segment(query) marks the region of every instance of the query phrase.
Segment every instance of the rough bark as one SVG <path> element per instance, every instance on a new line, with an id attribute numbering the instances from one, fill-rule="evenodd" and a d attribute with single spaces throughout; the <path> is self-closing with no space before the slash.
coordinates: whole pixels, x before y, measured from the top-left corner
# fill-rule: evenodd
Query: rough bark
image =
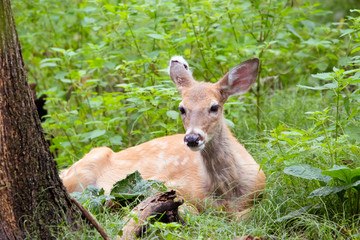
<path id="1" fill-rule="evenodd" d="M 58 175 L 55 163 L 49 150 L 29 87 L 19 42 L 9 0 L 0 0 L 0 239 L 21 239 L 29 235 L 42 239 L 51 239 L 58 224 L 65 222 L 73 227 L 81 214 L 77 207 L 73 205 Z"/>
<path id="2" fill-rule="evenodd" d="M 147 230 L 148 226 L 146 223 L 149 217 L 161 218 L 159 221 L 167 223 L 172 222 L 179 222 L 184 223 L 178 214 L 178 207 L 184 203 L 184 199 L 176 196 L 176 192 L 173 190 L 169 190 L 169 191 L 157 194 L 148 198 L 143 201 L 133 209 L 129 215 L 130 220 L 122 230 L 123 234 L 121 239 L 134 239 L 140 236 Z M 130 217 L 136 215 L 137 217 L 136 221 L 133 217 Z"/>

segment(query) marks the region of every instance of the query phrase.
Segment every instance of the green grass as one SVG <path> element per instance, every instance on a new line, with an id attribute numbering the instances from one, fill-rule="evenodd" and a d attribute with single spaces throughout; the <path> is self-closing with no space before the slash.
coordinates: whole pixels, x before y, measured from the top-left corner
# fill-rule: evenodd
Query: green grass
<path id="1" fill-rule="evenodd" d="M 175 112 L 181 98 L 167 74 L 167 64 L 172 55 L 183 55 L 190 63 L 198 80 L 217 81 L 228 69 L 249 58 L 260 57 L 262 63 L 260 79 L 273 78 L 243 96 L 230 99 L 225 108 L 225 115 L 231 124 L 233 133 L 261 165 L 268 178 L 263 200 L 254 207 L 251 217 L 245 221 L 237 223 L 220 216 L 217 210 L 209 209 L 206 213 L 199 215 L 188 213 L 185 217 L 187 226 L 153 223 L 146 238 L 151 239 L 230 239 L 247 234 L 275 239 L 360 239 L 358 231 L 359 213 L 351 214 L 346 207 L 355 192 L 348 194 L 342 200 L 335 194 L 320 198 L 306 198 L 312 191 L 320 187 L 320 182 L 297 178 L 283 173 L 285 167 L 301 164 L 307 164 L 322 169 L 329 169 L 335 164 L 355 168 L 360 166 L 360 134 L 359 73 L 341 74 L 336 78 L 317 78 L 317 73 L 359 69 L 359 37 L 360 21 L 358 13 L 348 11 L 356 6 L 353 1 L 340 2 L 348 9 L 338 10 L 339 1 L 321 1 L 322 4 L 300 1 L 263 0 L 259 1 L 213 1 L 141 0 L 128 2 L 111 0 L 87 1 L 40 1 L 26 2 L 14 0 L 12 4 L 30 82 L 37 83 L 37 94 L 46 94 L 48 115 L 43 126 L 51 142 L 51 148 L 60 169 L 74 163 L 92 148 L 105 145 L 116 151 L 162 136 L 183 132 L 181 119 Z M 105 209 L 95 214 L 98 221 L 114 239 L 123 225 L 122 214 Z M 61 232 L 59 239 L 100 239 L 96 230 L 86 228 L 74 234 L 66 226 L 54 226 L 54 231 Z M 325 90 L 312 90 L 298 85 L 320 88 L 326 84 L 333 84 Z M 332 22 L 341 16 L 346 18 L 343 26 Z M 307 211 L 296 212 L 309 206 Z M 335 181 L 331 185 L 341 184 Z"/>

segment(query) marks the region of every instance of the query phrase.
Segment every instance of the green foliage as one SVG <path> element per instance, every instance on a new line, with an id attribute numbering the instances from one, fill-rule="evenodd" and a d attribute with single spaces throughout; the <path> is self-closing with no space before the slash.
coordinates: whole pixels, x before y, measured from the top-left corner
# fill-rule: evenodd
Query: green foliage
<path id="1" fill-rule="evenodd" d="M 348 10 L 357 7 L 356 1 L 282 1 L 278 0 L 216 1 L 143 0 L 129 1 L 102 0 L 90 1 L 25 1 L 13 0 L 12 4 L 30 82 L 37 83 L 37 94 L 46 94 L 48 115 L 42 126 L 51 142 L 50 147 L 60 168 L 64 168 L 74 163 L 92 148 L 105 145 L 116 151 L 162 136 L 183 132 L 177 108 L 180 98 L 167 73 L 168 60 L 174 55 L 181 55 L 189 61 L 196 79 L 215 82 L 232 67 L 249 58 L 261 57 L 261 70 L 256 88 L 242 97 L 229 99 L 224 110 L 228 123 L 237 138 L 246 144 L 247 149 L 262 166 L 267 176 L 267 187 L 263 200 L 254 209 L 251 219 L 239 224 L 225 220 L 210 208 L 205 215 L 186 214 L 187 227 L 180 227 L 175 224 L 153 224 L 148 238 L 185 239 L 230 239 L 248 234 L 279 239 L 311 239 L 356 238 L 358 234 L 358 212 L 358 190 L 356 172 L 360 165 L 360 97 L 359 84 L 360 23 L 359 10 Z M 105 201 L 114 199 L 114 195 L 105 196 L 102 190 L 91 187 L 76 198 L 94 213 L 114 239 L 123 224 L 121 216 L 102 207 Z M 130 183 L 131 187 L 123 181 L 118 187 L 124 186 L 122 199 L 132 196 L 138 200 L 149 183 Z M 99 239 L 96 232 L 87 229 L 85 234 L 74 235 L 64 232 L 64 238 L 83 239 Z M 133 180 L 139 178 L 134 173 Z M 312 194 L 313 198 L 303 198 Z M 342 200 L 345 207 L 339 206 Z"/>
<path id="2" fill-rule="evenodd" d="M 76 200 L 94 214 L 99 214 L 103 209 L 104 204 L 108 201 L 114 199 L 115 197 L 111 195 L 106 195 L 104 194 L 104 190 L 94 186 L 89 186 L 82 192 L 75 192 L 71 194 Z"/>
<path id="3" fill-rule="evenodd" d="M 331 169 L 323 170 L 305 165 L 295 165 L 290 167 L 285 168 L 284 171 L 287 174 L 309 180 L 316 180 L 322 182 L 321 186 L 322 185 L 327 184 L 327 186 L 323 186 L 311 192 L 308 197 L 310 198 L 317 197 L 326 197 L 332 195 L 337 196 L 337 205 L 342 207 L 353 215 L 359 213 L 360 201 L 359 203 L 360 195 L 360 167 L 353 169 L 343 166 L 334 165 Z"/>
<path id="4" fill-rule="evenodd" d="M 294 176 L 302 178 L 309 180 L 317 180 L 326 183 L 328 183 L 331 179 L 330 177 L 322 175 L 322 170 L 317 168 L 315 168 L 305 164 L 301 164 L 303 165 L 296 165 L 288 167 L 284 169 L 284 173 Z"/>
<path id="5" fill-rule="evenodd" d="M 275 86 L 288 86 L 300 81 L 315 70 L 325 70 L 336 63 L 346 50 L 337 38 L 338 30 L 327 25 L 319 25 L 307 16 L 323 16 L 325 11 L 321 10 L 318 5 L 305 4 L 295 7 L 285 1 L 231 1 L 227 3 L 202 1 L 196 3 L 176 1 L 138 1 L 130 3 L 119 3 L 115 1 L 71 1 L 46 3 L 34 2 L 24 4 L 15 0 L 14 5 L 23 51 L 29 70 L 30 81 L 38 83 L 40 93 L 46 93 L 48 97 L 47 105 L 49 115 L 44 127 L 49 136 L 53 136 L 51 148 L 60 166 L 67 166 L 79 159 L 94 146 L 107 145 L 116 151 L 154 138 L 179 132 L 181 128 L 179 118 L 174 112 L 178 103 L 179 97 L 165 70 L 170 56 L 179 54 L 184 56 L 193 68 L 195 77 L 211 81 L 219 79 L 230 68 L 243 60 L 256 56 L 262 59 L 260 78 L 273 78 Z M 263 110 L 261 96 L 271 95 L 271 89 L 259 80 L 256 92 L 249 95 L 248 105 L 254 106 L 253 96 L 256 100 L 256 124 L 259 130 L 274 127 L 267 124 L 266 120 L 260 121 Z M 227 111 L 229 122 L 239 126 L 238 111 L 246 111 L 242 104 L 235 104 Z M 284 59 L 289 59 L 288 64 L 277 64 Z"/>
<path id="6" fill-rule="evenodd" d="M 128 174 L 126 178 L 115 183 L 113 187 L 110 192 L 110 195 L 114 196 L 117 200 L 117 202 L 123 202 L 124 200 L 127 202 L 131 202 L 137 199 L 143 200 L 145 196 L 150 196 L 155 190 L 160 191 L 166 191 L 166 188 L 163 183 L 155 180 L 143 180 L 143 179 L 138 171 L 133 172 L 135 173 Z"/>
<path id="7" fill-rule="evenodd" d="M 143 180 L 143 179 L 138 171 L 132 173 L 127 175 L 124 179 L 120 180 L 114 184 L 109 194 L 105 194 L 104 189 L 101 189 L 95 186 L 89 186 L 82 192 L 75 192 L 71 194 L 74 197 L 84 206 L 90 211 L 94 214 L 99 214 L 103 209 L 107 202 L 111 200 L 117 204 L 124 207 L 129 206 L 134 206 L 144 199 L 158 192 L 167 190 L 163 183 L 155 180 Z"/>

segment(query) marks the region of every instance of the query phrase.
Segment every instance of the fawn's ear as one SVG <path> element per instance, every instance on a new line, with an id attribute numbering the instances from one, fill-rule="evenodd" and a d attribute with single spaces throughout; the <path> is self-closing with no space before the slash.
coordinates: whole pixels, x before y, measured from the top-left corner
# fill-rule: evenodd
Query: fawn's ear
<path id="1" fill-rule="evenodd" d="M 189 67 L 189 65 L 183 57 L 179 56 L 173 56 L 170 61 L 168 69 L 169 74 L 172 80 L 176 85 L 179 92 L 181 94 L 184 89 L 189 87 L 193 85 L 195 81 L 192 76 L 192 73 Z"/>
<path id="2" fill-rule="evenodd" d="M 221 79 L 216 83 L 222 96 L 226 100 L 229 96 L 234 95 L 239 95 L 244 93 L 248 91 L 256 80 L 258 74 L 259 62 L 259 58 L 254 58 L 246 61 L 238 65 L 231 70 Z"/>

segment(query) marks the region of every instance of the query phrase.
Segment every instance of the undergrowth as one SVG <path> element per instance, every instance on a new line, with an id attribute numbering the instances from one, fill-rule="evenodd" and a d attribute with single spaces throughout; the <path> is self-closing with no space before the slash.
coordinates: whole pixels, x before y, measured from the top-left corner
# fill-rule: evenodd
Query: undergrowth
<path id="1" fill-rule="evenodd" d="M 37 84 L 37 95 L 46 94 L 48 114 L 43 125 L 59 168 L 65 168 L 77 161 L 93 147 L 106 145 L 117 151 L 162 136 L 184 131 L 177 110 L 180 97 L 167 74 L 168 61 L 172 55 L 183 55 L 192 67 L 196 80 L 217 81 L 228 69 L 249 58 L 257 57 L 261 58 L 261 69 L 256 86 L 244 96 L 230 99 L 225 107 L 225 114 L 233 133 L 261 165 L 267 175 L 267 184 L 262 201 L 254 207 L 250 218 L 240 224 L 221 217 L 212 209 L 201 215 L 186 213 L 185 218 L 187 225 L 153 223 L 146 238 L 153 239 L 230 239 L 248 234 L 274 239 L 359 239 L 359 208 L 349 206 L 358 203 L 359 187 L 355 185 L 337 192 L 307 198 L 315 190 L 324 187 L 342 187 L 357 183 L 357 177 L 348 182 L 334 178 L 325 183 L 315 178 L 304 178 L 305 172 L 283 172 L 290 167 L 307 166 L 326 172 L 337 166 L 354 170 L 360 167 L 359 84 L 360 19 L 359 14 L 354 1 L 286 1 L 275 0 L 243 1 L 205 1 L 149 0 L 127 1 L 103 0 L 25 1 L 13 0 L 12 4 L 30 82 Z M 96 210 L 85 204 L 114 239 L 123 225 L 122 217 L 129 209 L 117 213 L 108 209 Z M 97 232 L 90 229 L 74 234 L 64 226 L 58 226 L 63 239 L 100 239 Z"/>

